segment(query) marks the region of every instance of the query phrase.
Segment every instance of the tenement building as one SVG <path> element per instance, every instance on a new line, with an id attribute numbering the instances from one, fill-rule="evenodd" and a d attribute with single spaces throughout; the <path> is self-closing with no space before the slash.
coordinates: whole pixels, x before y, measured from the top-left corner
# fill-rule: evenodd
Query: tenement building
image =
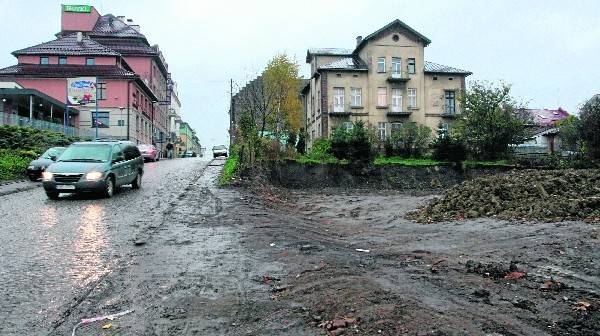
<path id="1" fill-rule="evenodd" d="M 413 122 L 425 125 L 436 131 L 440 125 L 445 128 L 449 128 L 454 119 L 461 115 L 461 108 L 458 98 L 458 93 L 465 88 L 466 78 L 471 72 L 426 61 L 424 57 L 424 49 L 432 42 L 400 20 L 396 20 L 364 38 L 358 36 L 355 49 L 319 48 L 308 50 L 306 61 L 311 66 L 311 77 L 300 93 L 306 111 L 305 125 L 308 136 L 307 147 L 311 148 L 314 140 L 323 137 L 328 137 L 332 129 L 340 125 L 349 128 L 359 119 L 376 128 L 381 141 L 385 140 L 390 134 L 401 127 L 403 123 Z"/>

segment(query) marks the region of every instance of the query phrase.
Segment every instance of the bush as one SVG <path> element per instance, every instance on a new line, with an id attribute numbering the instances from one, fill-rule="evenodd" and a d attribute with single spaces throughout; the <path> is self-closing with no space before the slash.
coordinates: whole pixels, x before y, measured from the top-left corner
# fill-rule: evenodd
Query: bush
<path id="1" fill-rule="evenodd" d="M 21 178 L 26 175 L 26 168 L 29 163 L 32 159 L 30 155 L 22 156 L 4 151 L 0 153 L 0 180 L 9 180 Z"/>
<path id="2" fill-rule="evenodd" d="M 448 162 L 453 162 L 458 163 L 465 160 L 467 156 L 467 149 L 463 140 L 457 137 L 451 136 L 446 129 L 440 127 L 438 131 L 438 138 L 430 145 L 433 149 L 433 159 L 437 161 Z"/>
<path id="3" fill-rule="evenodd" d="M 349 131 L 341 127 L 334 128 L 331 138 L 331 152 L 334 157 L 340 160 L 347 160 L 354 163 L 368 163 L 373 162 L 375 152 L 372 149 L 372 144 L 370 136 L 362 120 L 358 120 Z"/>

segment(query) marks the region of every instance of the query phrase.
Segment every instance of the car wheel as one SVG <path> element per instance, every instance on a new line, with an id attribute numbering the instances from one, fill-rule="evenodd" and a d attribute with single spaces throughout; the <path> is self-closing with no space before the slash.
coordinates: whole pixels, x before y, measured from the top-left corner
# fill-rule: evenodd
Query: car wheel
<path id="1" fill-rule="evenodd" d="M 46 194 L 48 198 L 54 200 L 58 200 L 59 198 L 59 194 L 58 192 L 46 191 Z"/>
<path id="2" fill-rule="evenodd" d="M 110 176 L 106 182 L 106 184 L 104 192 L 104 196 L 105 198 L 109 198 L 113 196 L 114 192 L 114 183 L 112 178 Z"/>
<path id="3" fill-rule="evenodd" d="M 132 188 L 135 189 L 139 189 L 141 187 L 142 181 L 142 174 L 138 173 L 136 176 L 136 177 L 132 182 Z"/>

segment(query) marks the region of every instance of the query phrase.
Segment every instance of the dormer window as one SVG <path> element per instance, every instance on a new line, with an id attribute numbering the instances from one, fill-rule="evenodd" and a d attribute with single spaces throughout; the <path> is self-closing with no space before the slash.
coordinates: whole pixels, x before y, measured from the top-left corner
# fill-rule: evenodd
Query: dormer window
<path id="1" fill-rule="evenodd" d="M 47 57 L 40 57 L 40 64 L 43 65 L 48 65 L 49 63 L 49 58 Z"/>

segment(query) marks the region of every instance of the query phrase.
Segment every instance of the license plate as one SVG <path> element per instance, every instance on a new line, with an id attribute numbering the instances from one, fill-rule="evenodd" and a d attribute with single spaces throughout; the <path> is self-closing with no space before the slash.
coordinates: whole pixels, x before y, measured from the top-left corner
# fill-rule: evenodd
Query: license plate
<path id="1" fill-rule="evenodd" d="M 73 185 L 56 185 L 56 189 L 65 190 L 74 190 L 75 188 L 75 186 Z"/>

